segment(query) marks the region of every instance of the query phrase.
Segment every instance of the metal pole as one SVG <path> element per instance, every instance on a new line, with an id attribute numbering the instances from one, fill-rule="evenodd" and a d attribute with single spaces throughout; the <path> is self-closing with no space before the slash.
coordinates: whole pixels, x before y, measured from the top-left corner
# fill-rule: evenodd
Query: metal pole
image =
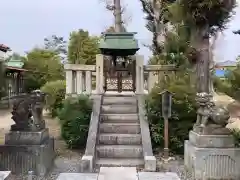
<path id="1" fill-rule="evenodd" d="M 164 117 L 164 159 L 167 160 L 169 159 L 169 136 L 168 132 L 169 134 L 168 130 L 169 126 L 168 122 L 168 118 L 166 117 Z"/>

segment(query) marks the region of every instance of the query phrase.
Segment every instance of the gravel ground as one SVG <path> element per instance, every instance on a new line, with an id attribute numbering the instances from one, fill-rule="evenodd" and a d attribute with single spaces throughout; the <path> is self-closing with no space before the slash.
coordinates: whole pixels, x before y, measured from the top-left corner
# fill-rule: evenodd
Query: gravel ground
<path id="1" fill-rule="evenodd" d="M 66 172 L 73 173 L 78 171 L 78 167 L 79 159 L 81 159 L 81 154 L 70 157 L 68 157 L 58 156 L 55 160 L 54 166 L 53 168 L 46 177 L 39 177 L 33 176 L 33 180 L 56 180 L 60 173 L 64 173 Z M 28 176 L 21 176 L 9 175 L 11 176 L 7 179 L 10 180 L 28 180 Z"/>
<path id="2" fill-rule="evenodd" d="M 174 158 L 174 159 L 169 161 L 168 163 L 164 163 L 161 159 L 161 155 L 155 155 L 157 159 L 157 171 L 160 172 L 173 172 L 177 173 L 181 180 L 194 180 L 191 174 L 185 170 L 184 165 L 184 161 L 183 157 L 179 156 L 170 156 Z"/>

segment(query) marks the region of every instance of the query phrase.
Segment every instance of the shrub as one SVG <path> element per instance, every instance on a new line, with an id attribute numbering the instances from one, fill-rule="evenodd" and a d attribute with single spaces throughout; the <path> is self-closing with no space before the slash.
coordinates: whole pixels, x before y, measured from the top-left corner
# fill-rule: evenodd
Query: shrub
<path id="1" fill-rule="evenodd" d="M 240 66 L 238 63 L 236 67 L 237 68 L 228 69 L 227 73 L 225 75 L 224 79 L 220 79 L 215 77 L 214 82 L 215 88 L 220 92 L 222 92 L 233 98 L 237 100 L 240 100 Z"/>
<path id="2" fill-rule="evenodd" d="M 230 83 L 227 79 L 222 79 L 218 77 L 214 76 L 213 80 L 213 84 L 216 91 L 222 93 L 226 94 L 230 96 L 232 96 L 231 84 Z"/>
<path id="3" fill-rule="evenodd" d="M 162 105 L 160 92 L 161 92 L 166 88 L 173 93 L 172 102 L 172 116 L 169 120 L 169 141 L 170 149 L 173 153 L 182 154 L 184 146 L 184 140 L 189 138 L 188 137 L 189 130 L 191 130 L 196 119 L 196 110 L 195 95 L 196 95 L 194 87 L 190 86 L 190 79 L 188 75 L 185 75 L 180 78 L 172 79 L 168 82 L 162 83 L 154 88 L 152 92 L 148 95 L 147 100 L 147 113 L 149 122 L 152 141 L 153 147 L 163 147 L 164 143 L 164 121 L 161 114 L 162 112 Z"/>
<path id="4" fill-rule="evenodd" d="M 70 97 L 65 100 L 64 99 L 62 110 L 61 108 L 58 112 L 58 118 L 60 119 L 61 129 L 61 135 L 62 137 L 65 141 L 69 148 L 77 148 L 84 147 L 86 144 L 88 132 L 92 109 L 92 103 L 89 98 L 88 96 L 82 95 L 80 97 L 74 98 Z"/>
<path id="5" fill-rule="evenodd" d="M 238 100 L 240 100 L 240 64 L 237 64 L 236 68 L 232 69 L 229 70 L 229 72 L 226 76 L 227 81 L 230 85 L 230 93 L 227 95 L 229 95 L 235 99 Z"/>
<path id="6" fill-rule="evenodd" d="M 235 146 L 236 147 L 238 147 L 239 149 L 240 145 L 240 131 L 237 129 L 232 129 L 231 131 L 234 138 Z"/>
<path id="7" fill-rule="evenodd" d="M 62 102 L 65 97 L 65 81 L 61 80 L 59 80 L 55 81 L 47 82 L 41 89 L 43 92 L 47 94 L 46 99 L 46 109 L 48 109 L 53 117 L 55 117 L 57 114 L 57 110 L 62 107 Z"/>

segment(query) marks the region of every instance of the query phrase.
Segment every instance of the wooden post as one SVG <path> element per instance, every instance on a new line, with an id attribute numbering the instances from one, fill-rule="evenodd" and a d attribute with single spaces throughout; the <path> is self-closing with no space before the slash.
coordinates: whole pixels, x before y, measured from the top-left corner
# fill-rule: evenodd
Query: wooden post
<path id="1" fill-rule="evenodd" d="M 162 96 L 162 116 L 164 119 L 164 148 L 163 161 L 166 162 L 167 162 L 173 158 L 170 158 L 169 155 L 169 123 L 168 119 L 171 117 L 171 113 L 172 97 L 172 93 L 166 90 L 160 93 Z"/>
<path id="2" fill-rule="evenodd" d="M 169 157 L 169 128 L 168 117 L 164 117 L 164 159 L 166 159 L 166 161 Z"/>

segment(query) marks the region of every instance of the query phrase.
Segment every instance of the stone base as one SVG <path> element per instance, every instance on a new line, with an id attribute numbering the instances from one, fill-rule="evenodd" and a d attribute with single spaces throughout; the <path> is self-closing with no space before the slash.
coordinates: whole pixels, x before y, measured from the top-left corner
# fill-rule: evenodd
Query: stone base
<path id="1" fill-rule="evenodd" d="M 55 156 L 54 145 L 54 138 L 50 138 L 41 145 L 1 145 L 0 148 L 0 170 L 5 171 L 11 171 L 12 174 L 20 175 L 21 174 L 28 174 L 28 171 L 33 171 L 35 175 L 44 176 L 50 169 L 52 167 Z"/>
<path id="2" fill-rule="evenodd" d="M 35 132 L 31 132 L 17 131 L 10 131 L 10 132 L 5 134 L 5 144 L 8 145 L 39 145 L 43 143 L 47 140 L 48 140 L 49 136 L 49 130 L 47 129 L 43 129 L 43 130 Z"/>
<path id="3" fill-rule="evenodd" d="M 87 160 L 80 160 L 79 165 L 79 173 L 91 173 L 90 170 L 89 166 L 91 166 L 89 164 L 91 163 Z"/>
<path id="4" fill-rule="evenodd" d="M 189 136 L 189 141 L 194 145 L 197 147 L 202 148 L 231 148 L 235 147 L 234 138 L 230 135 L 205 135 L 199 134 L 193 131 L 190 131 Z"/>
<path id="5" fill-rule="evenodd" d="M 204 180 L 202 179 L 211 180 L 239 180 L 240 178 L 240 148 L 223 148 L 215 147 L 217 148 L 210 147 L 212 148 L 203 147 L 205 148 L 198 147 L 191 142 L 187 140 L 185 141 L 184 150 L 184 162 L 185 166 L 189 172 L 193 175 L 193 179 L 198 180 Z"/>
<path id="6" fill-rule="evenodd" d="M 81 160 L 79 164 L 80 165 L 79 170 L 79 172 L 90 173 L 92 173 L 94 170 L 94 157 L 92 156 L 88 156 L 84 155 Z"/>
<path id="7" fill-rule="evenodd" d="M 155 156 L 144 156 L 144 165 L 145 163 L 144 168 L 145 171 L 150 171 L 155 172 L 156 170 L 156 163 L 157 165 Z"/>

